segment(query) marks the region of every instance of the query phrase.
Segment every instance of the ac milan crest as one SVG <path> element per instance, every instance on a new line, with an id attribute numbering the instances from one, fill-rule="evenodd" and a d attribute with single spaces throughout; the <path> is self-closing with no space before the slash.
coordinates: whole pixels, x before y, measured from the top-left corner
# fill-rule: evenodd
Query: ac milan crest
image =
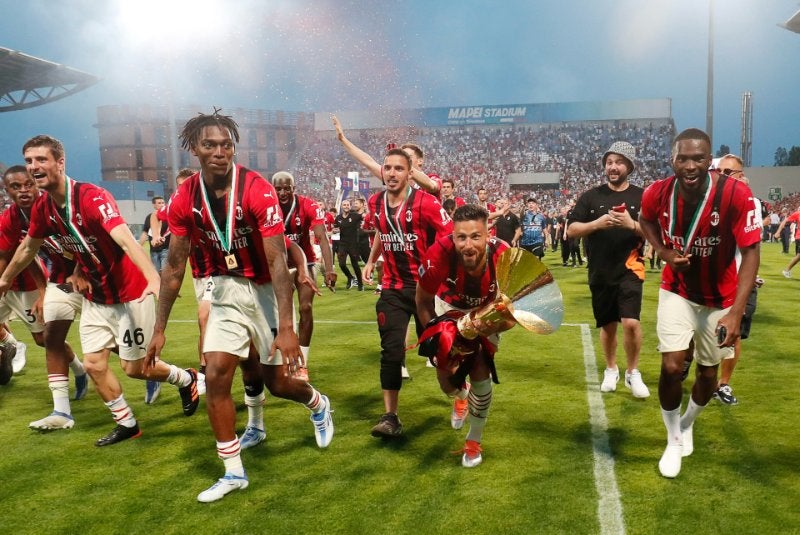
<path id="1" fill-rule="evenodd" d="M 720 220 L 720 214 L 716 211 L 715 211 L 710 214 L 710 224 L 715 227 L 719 224 Z"/>

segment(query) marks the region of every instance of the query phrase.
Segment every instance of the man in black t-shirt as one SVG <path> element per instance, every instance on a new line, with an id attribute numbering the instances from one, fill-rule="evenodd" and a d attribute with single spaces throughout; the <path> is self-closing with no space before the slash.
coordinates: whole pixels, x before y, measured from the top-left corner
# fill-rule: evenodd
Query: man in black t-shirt
<path id="1" fill-rule="evenodd" d="M 347 288 L 357 287 L 359 291 L 363 291 L 362 271 L 359 265 L 359 233 L 363 219 L 361 214 L 354 210 L 351 210 L 351 202 L 346 199 L 341 202 L 341 212 L 336 218 L 334 224 L 335 229 L 338 229 L 340 236 L 337 254 L 340 267 L 343 273 L 347 278 Z M 348 256 L 356 274 L 351 274 L 347 266 L 347 262 Z"/>
<path id="2" fill-rule="evenodd" d="M 519 218 L 510 209 L 510 205 L 508 199 L 500 199 L 497 203 L 497 208 L 502 214 L 493 221 L 493 227 L 495 231 L 495 236 L 512 246 L 516 246 L 522 232 Z"/>
<path id="3" fill-rule="evenodd" d="M 647 398 L 650 394 L 638 369 L 642 337 L 640 321 L 644 267 L 642 256 L 642 233 L 637 222 L 643 189 L 629 183 L 628 177 L 635 169 L 635 148 L 629 143 L 617 140 L 603 156 L 602 161 L 607 182 L 586 191 L 581 195 L 572 211 L 568 227 L 568 237 L 573 238 L 585 237 L 589 280 L 593 309 L 606 361 L 606 368 L 600 390 L 605 393 L 615 391 L 619 376 L 616 360 L 617 338 L 617 325 L 622 323 L 627 365 L 625 384 L 636 398 Z"/>

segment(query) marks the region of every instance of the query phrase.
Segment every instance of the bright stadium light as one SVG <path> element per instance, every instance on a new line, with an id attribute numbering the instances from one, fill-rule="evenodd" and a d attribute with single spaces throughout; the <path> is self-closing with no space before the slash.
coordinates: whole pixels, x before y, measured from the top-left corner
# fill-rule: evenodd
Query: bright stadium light
<path id="1" fill-rule="evenodd" d="M 219 7 L 223 4 L 209 0 L 118 0 L 119 27 L 125 32 L 125 37 L 132 45 L 142 47 L 146 49 L 152 47 L 174 52 L 176 48 L 183 48 L 193 42 L 198 42 L 208 39 L 210 35 L 219 35 L 226 24 L 225 10 Z"/>

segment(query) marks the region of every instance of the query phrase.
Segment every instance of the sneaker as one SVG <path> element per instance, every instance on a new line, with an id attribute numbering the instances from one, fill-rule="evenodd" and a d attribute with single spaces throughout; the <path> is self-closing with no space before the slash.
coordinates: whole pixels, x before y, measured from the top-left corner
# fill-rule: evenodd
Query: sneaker
<path id="1" fill-rule="evenodd" d="M 18 373 L 24 369 L 26 362 L 26 355 L 27 345 L 22 342 L 17 342 L 16 347 L 16 353 L 12 360 L 12 369 L 14 374 Z"/>
<path id="2" fill-rule="evenodd" d="M 392 438 L 400 436 L 402 433 L 402 424 L 396 414 L 392 413 L 384 413 L 381 417 L 378 423 L 372 428 L 371 433 L 372 437 Z"/>
<path id="3" fill-rule="evenodd" d="M 722 384 L 718 389 L 712 396 L 714 398 L 718 400 L 722 403 L 728 405 L 738 405 L 738 399 L 734 396 L 732 392 L 732 388 L 727 384 Z"/>
<path id="4" fill-rule="evenodd" d="M 435 366 L 431 361 L 430 359 L 426 359 L 426 367 L 431 368 L 435 368 Z"/>
<path id="5" fill-rule="evenodd" d="M 141 432 L 137 423 L 132 427 L 123 426 L 118 424 L 108 435 L 97 440 L 95 444 L 97 447 L 101 447 L 115 444 L 128 439 L 134 439 L 141 436 Z"/>
<path id="6" fill-rule="evenodd" d="M 791 278 L 791 272 L 788 270 L 784 270 L 780 273 L 786 278 Z"/>
<path id="7" fill-rule="evenodd" d="M 681 382 L 685 381 L 688 377 L 691 367 L 693 361 L 693 357 L 690 356 L 689 358 L 684 361 L 683 368 L 681 375 Z"/>
<path id="8" fill-rule="evenodd" d="M 682 430 L 682 457 L 686 457 L 690 456 L 693 452 L 693 426 L 690 426 L 689 428 Z"/>
<path id="9" fill-rule="evenodd" d="M 407 368 L 406 366 L 401 366 L 401 376 L 403 380 L 407 380 L 411 378 Z"/>
<path id="10" fill-rule="evenodd" d="M 681 444 L 668 444 L 658 464 L 659 469 L 662 476 L 668 478 L 675 478 L 679 473 L 681 468 L 683 449 Z"/>
<path id="11" fill-rule="evenodd" d="M 205 374 L 198 371 L 197 374 L 197 390 L 199 396 L 205 395 L 206 391 L 206 387 Z"/>
<path id="12" fill-rule="evenodd" d="M 637 398 L 646 398 L 650 396 L 649 390 L 643 382 L 639 369 L 635 369 L 630 372 L 625 371 L 625 386 L 631 390 L 633 396 Z"/>
<path id="13" fill-rule="evenodd" d="M 185 370 L 190 374 L 191 378 L 190 384 L 184 387 L 179 387 L 179 392 L 182 402 L 182 408 L 185 416 L 190 416 L 194 414 L 199 404 L 199 395 L 197 387 L 197 371 L 193 367 Z"/>
<path id="14" fill-rule="evenodd" d="M 246 474 L 242 477 L 227 473 L 214 484 L 214 485 L 197 495 L 198 502 L 209 503 L 219 500 L 232 491 L 242 489 L 246 489 L 249 484 Z"/>
<path id="15" fill-rule="evenodd" d="M 8 345 L 0 349 L 0 385 L 4 385 L 8 383 L 13 375 L 13 360 L 16 354 L 17 349 L 15 345 Z"/>
<path id="16" fill-rule="evenodd" d="M 75 375 L 74 379 L 75 385 L 75 389 L 74 400 L 80 400 L 86 397 L 88 390 L 88 374 L 84 373 L 83 375 Z"/>
<path id="17" fill-rule="evenodd" d="M 465 422 L 468 412 L 468 400 L 465 396 L 464 400 L 457 397 L 454 400 L 451 415 L 451 424 L 452 428 L 458 430 L 462 428 Z M 466 388 L 468 392 L 470 387 L 468 382 Z"/>
<path id="18" fill-rule="evenodd" d="M 146 383 L 146 390 L 145 403 L 150 404 L 154 403 L 158 398 L 160 394 L 161 388 L 161 383 L 157 381 L 152 381 L 148 380 Z"/>
<path id="19" fill-rule="evenodd" d="M 374 294 L 379 295 L 380 295 L 382 290 L 382 286 L 383 285 L 379 284 L 375 287 Z"/>
<path id="20" fill-rule="evenodd" d="M 334 433 L 334 426 L 331 415 L 330 403 L 327 396 L 322 395 L 322 399 L 324 404 L 324 411 L 317 413 L 312 413 L 310 419 L 314 425 L 315 436 L 318 447 L 323 448 L 327 447 L 332 440 Z"/>
<path id="21" fill-rule="evenodd" d="M 307 382 L 309 382 L 309 376 L 307 367 L 299 367 L 296 372 L 295 371 L 294 377 L 300 380 Z"/>
<path id="22" fill-rule="evenodd" d="M 614 369 L 606 368 L 604 372 L 604 377 L 600 387 L 600 392 L 615 392 L 617 383 L 619 380 L 619 373 L 618 369 Z"/>
<path id="23" fill-rule="evenodd" d="M 266 433 L 264 430 L 254 426 L 247 426 L 240 440 L 240 447 L 242 450 L 250 448 L 259 444 L 264 441 L 266 437 Z"/>
<path id="24" fill-rule="evenodd" d="M 482 450 L 479 443 L 471 440 L 467 440 L 463 449 L 462 464 L 463 467 L 470 468 L 475 467 L 482 463 Z"/>
<path id="25" fill-rule="evenodd" d="M 29 428 L 40 431 L 47 431 L 63 429 L 71 429 L 74 425 L 74 420 L 72 416 L 58 411 L 54 411 L 47 416 L 39 420 L 30 423 Z"/>

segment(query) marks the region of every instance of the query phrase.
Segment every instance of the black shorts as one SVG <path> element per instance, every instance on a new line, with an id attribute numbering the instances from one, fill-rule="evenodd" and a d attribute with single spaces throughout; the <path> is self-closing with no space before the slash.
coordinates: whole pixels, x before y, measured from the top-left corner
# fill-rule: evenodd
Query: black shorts
<path id="1" fill-rule="evenodd" d="M 381 342 L 381 384 L 383 390 L 399 390 L 402 384 L 401 367 L 405 357 L 406 337 L 410 318 L 414 317 L 417 337 L 423 331 L 416 314 L 415 288 L 398 290 L 384 289 L 375 305 L 377 316 L 379 333 Z"/>
<path id="2" fill-rule="evenodd" d="M 525 250 L 530 252 L 535 255 L 540 259 L 544 257 L 544 243 L 537 243 L 539 244 L 526 245 L 520 244 L 520 247 Z"/>
<path id="3" fill-rule="evenodd" d="M 643 290 L 643 281 L 632 273 L 627 276 L 617 285 L 590 285 L 593 311 L 597 328 L 615 322 L 620 322 L 622 318 L 627 318 L 639 320 L 641 310 Z"/>

